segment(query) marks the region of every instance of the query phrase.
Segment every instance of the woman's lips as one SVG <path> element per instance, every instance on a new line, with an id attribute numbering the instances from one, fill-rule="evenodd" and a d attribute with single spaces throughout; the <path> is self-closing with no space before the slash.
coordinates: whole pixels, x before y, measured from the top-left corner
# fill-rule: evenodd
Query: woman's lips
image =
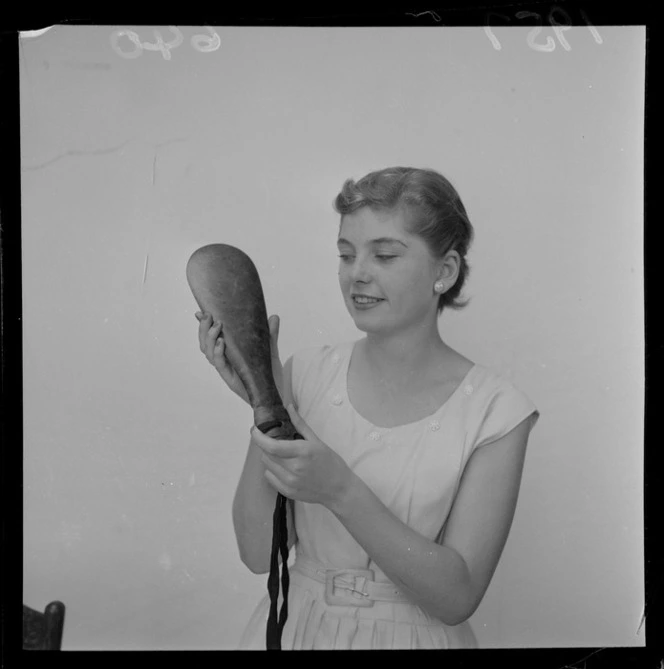
<path id="1" fill-rule="evenodd" d="M 353 296 L 352 301 L 355 307 L 359 309 L 364 309 L 374 307 L 384 301 L 382 298 L 376 298 Z"/>

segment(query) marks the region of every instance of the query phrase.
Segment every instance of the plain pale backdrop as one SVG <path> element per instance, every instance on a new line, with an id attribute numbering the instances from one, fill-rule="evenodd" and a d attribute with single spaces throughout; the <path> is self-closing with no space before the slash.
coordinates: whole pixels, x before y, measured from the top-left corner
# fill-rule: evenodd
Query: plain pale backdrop
<path id="1" fill-rule="evenodd" d="M 199 245 L 225 241 L 250 254 L 262 278 L 268 312 L 280 314 L 282 360 L 301 347 L 360 338 L 338 291 L 335 241 L 339 219 L 330 206 L 345 179 L 392 165 L 428 166 L 445 174 L 459 190 L 476 230 L 466 311 L 445 313 L 439 323 L 444 340 L 473 360 L 507 372 L 538 406 L 542 417 L 532 434 L 513 529 L 486 597 L 471 621 L 482 647 L 644 645 L 643 610 L 643 141 L 645 29 L 577 26 L 565 33 L 566 50 L 547 26 L 535 42 L 553 38 L 555 49 L 541 52 L 527 42 L 531 28 L 495 28 L 493 41 L 483 28 L 179 28 L 184 41 L 171 51 L 139 50 L 118 27 L 58 27 L 20 41 L 22 183 L 24 399 L 24 603 L 37 609 L 58 598 L 68 607 L 62 649 L 234 649 L 246 621 L 266 589 L 266 576 L 252 575 L 239 560 L 231 522 L 231 502 L 244 459 L 253 412 L 230 392 L 198 350 L 196 308 L 185 279 L 186 261 Z M 201 52 L 192 37 L 219 35 L 219 49 Z M 152 27 L 133 28 L 143 43 L 158 43 Z M 176 33 L 161 26 L 165 42 Z"/>

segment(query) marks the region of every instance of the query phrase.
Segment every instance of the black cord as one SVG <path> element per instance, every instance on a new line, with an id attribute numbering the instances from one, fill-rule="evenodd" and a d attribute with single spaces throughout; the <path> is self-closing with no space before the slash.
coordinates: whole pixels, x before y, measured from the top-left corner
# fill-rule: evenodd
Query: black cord
<path id="1" fill-rule="evenodd" d="M 281 636 L 288 614 L 289 575 L 287 562 L 288 558 L 288 536 L 287 513 L 288 498 L 278 492 L 273 517 L 273 531 L 270 564 L 270 570 L 268 578 L 268 591 L 270 599 L 270 606 L 266 634 L 266 644 L 267 650 L 281 650 Z M 281 421 L 272 421 L 256 426 L 264 433 L 275 427 L 281 427 Z M 281 609 L 278 616 L 279 576 L 279 555 L 281 555 L 281 587 L 283 599 Z M 302 435 L 295 433 L 293 439 L 303 439 Z"/>
<path id="2" fill-rule="evenodd" d="M 268 591 L 270 599 L 270 608 L 266 633 L 266 644 L 267 650 L 281 650 L 281 632 L 285 623 L 284 608 L 287 604 L 287 587 L 283 591 L 284 599 L 282 605 L 282 615 L 278 621 L 277 613 L 279 590 L 279 567 L 278 558 L 280 549 L 283 557 L 283 545 L 285 540 L 287 556 L 287 537 L 286 518 L 282 512 L 286 498 L 278 492 L 273 518 L 273 530 L 270 569 L 268 580 Z M 287 563 L 282 559 L 282 572 L 287 569 Z"/>

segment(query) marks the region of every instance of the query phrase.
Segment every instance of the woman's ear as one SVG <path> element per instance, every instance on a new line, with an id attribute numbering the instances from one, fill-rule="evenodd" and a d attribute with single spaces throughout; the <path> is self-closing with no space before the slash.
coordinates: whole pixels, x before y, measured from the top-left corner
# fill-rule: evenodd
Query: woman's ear
<path id="1" fill-rule="evenodd" d="M 437 279 L 444 281 L 446 285 L 453 286 L 456 281 L 459 274 L 461 263 L 461 259 L 459 253 L 451 249 L 439 263 Z"/>

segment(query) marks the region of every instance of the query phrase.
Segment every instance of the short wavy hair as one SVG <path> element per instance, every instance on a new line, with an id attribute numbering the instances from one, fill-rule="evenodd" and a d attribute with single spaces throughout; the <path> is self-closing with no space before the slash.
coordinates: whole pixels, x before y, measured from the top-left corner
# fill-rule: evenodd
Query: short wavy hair
<path id="1" fill-rule="evenodd" d="M 363 207 L 381 211 L 403 211 L 409 232 L 418 236 L 425 242 L 434 258 L 441 259 L 451 250 L 456 250 L 460 257 L 459 273 L 455 284 L 447 291 L 439 296 L 438 309 L 439 315 L 445 308 L 460 309 L 468 305 L 469 299 L 461 300 L 459 296 L 470 272 L 466 257 L 474 236 L 473 228 L 460 197 L 456 190 L 446 178 L 434 170 L 406 167 L 391 167 L 369 173 L 357 181 L 348 178 L 334 201 L 334 209 L 342 215 L 350 214 Z"/>

